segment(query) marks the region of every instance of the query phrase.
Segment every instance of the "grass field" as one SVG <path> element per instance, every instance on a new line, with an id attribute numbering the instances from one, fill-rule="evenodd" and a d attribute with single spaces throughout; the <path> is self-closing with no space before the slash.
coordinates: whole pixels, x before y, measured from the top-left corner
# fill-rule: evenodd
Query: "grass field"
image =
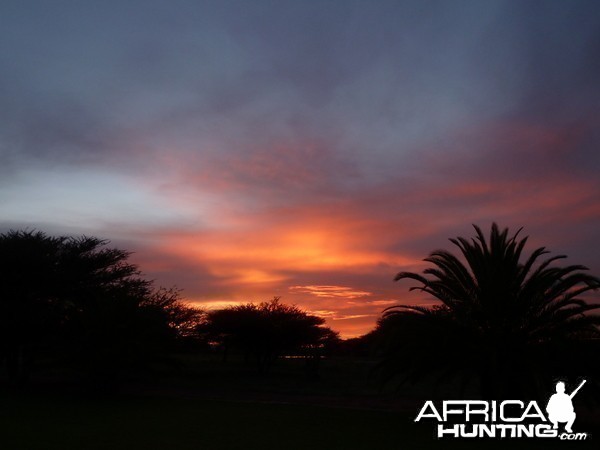
<path id="1" fill-rule="evenodd" d="M 1 449 L 30 450 L 77 450 L 98 449 L 107 450 L 166 449 L 248 450 L 255 449 L 312 449 L 367 450 L 371 449 L 490 448 L 530 449 L 535 448 L 597 448 L 593 441 L 573 443 L 520 440 L 490 440 L 473 442 L 450 440 L 438 440 L 433 437 L 434 427 L 430 424 L 414 424 L 412 415 L 396 412 L 304 405 L 249 402 L 236 402 L 176 397 L 127 395 L 111 398 L 69 398 L 39 394 L 34 397 L 29 395 L 3 395 L 0 411 Z"/>

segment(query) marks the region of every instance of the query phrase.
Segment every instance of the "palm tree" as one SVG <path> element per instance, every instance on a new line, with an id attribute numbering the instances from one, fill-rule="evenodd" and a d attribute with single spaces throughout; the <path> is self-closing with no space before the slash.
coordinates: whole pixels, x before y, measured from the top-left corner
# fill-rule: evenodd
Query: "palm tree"
<path id="1" fill-rule="evenodd" d="M 379 332 L 386 339 L 385 356 L 381 366 L 387 379 L 399 377 L 401 382 L 418 380 L 431 375 L 438 381 L 458 378 L 463 388 L 475 382 L 484 398 L 501 398 L 511 394 L 525 395 L 539 393 L 551 376 L 589 375 L 598 369 L 594 366 L 598 347 L 600 316 L 585 314 L 600 305 L 588 303 L 580 298 L 583 293 L 600 288 L 600 279 L 585 273 L 586 267 L 579 265 L 556 267 L 551 263 L 566 257 L 562 255 L 539 259 L 548 252 L 544 247 L 536 249 L 523 263 L 521 258 L 528 237 L 518 239 L 521 228 L 510 238 L 508 229 L 501 230 L 493 223 L 488 243 L 480 228 L 474 225 L 476 235 L 471 241 L 460 237 L 449 240 L 460 249 L 461 258 L 445 250 L 434 251 L 424 260 L 434 265 L 421 273 L 399 272 L 394 280 L 411 279 L 421 284 L 410 289 L 425 292 L 441 302 L 433 307 L 399 305 L 386 309 L 378 325 Z"/>

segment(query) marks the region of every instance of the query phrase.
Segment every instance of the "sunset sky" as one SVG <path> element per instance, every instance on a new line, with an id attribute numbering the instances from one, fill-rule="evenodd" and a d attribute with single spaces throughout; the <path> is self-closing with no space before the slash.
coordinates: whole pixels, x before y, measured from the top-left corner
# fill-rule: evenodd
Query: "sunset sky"
<path id="1" fill-rule="evenodd" d="M 212 309 L 236 302 L 267 300 L 275 296 L 326 318 L 329 325 L 349 338 L 369 331 L 384 308 L 399 303 L 432 303 L 420 294 L 407 292 L 411 282 L 393 283 L 397 271 L 424 269 L 423 257 L 436 248 L 453 248 L 446 238 L 472 235 L 472 222 L 488 230 L 493 221 L 531 236 L 529 249 L 543 245 L 600 275 L 600 4 L 596 1 L 179 1 L 1 1 L 0 6 L 0 231 L 29 228 L 56 234 L 99 236 L 135 253 L 131 259 L 158 285 L 180 287 L 187 300 Z"/>

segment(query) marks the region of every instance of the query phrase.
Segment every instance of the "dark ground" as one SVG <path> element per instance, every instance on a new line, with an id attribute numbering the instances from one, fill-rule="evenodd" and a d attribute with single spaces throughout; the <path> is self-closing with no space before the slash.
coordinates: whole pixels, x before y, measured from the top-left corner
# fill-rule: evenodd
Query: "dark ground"
<path id="1" fill-rule="evenodd" d="M 137 378 L 122 385 L 119 392 L 102 393 L 57 382 L 50 377 L 34 381 L 28 389 L 17 392 L 2 391 L 0 399 L 0 449 L 61 449 L 129 449 L 208 449 L 267 449 L 426 449 L 498 448 L 523 449 L 562 448 L 599 449 L 597 440 L 576 443 L 528 439 L 466 440 L 436 439 L 434 423 L 413 423 L 416 414 L 431 392 L 426 384 L 394 393 L 383 390 L 370 373 L 373 361 L 356 359 L 338 359 L 323 361 L 319 380 L 304 376 L 302 361 L 283 361 L 267 376 L 259 375 L 239 361 L 222 364 L 211 359 L 186 357 L 177 373 L 156 371 L 152 377 Z M 585 418 L 578 419 L 575 428 L 600 437 L 597 410 L 589 410 Z M 444 387 L 436 395 L 444 397 Z"/>

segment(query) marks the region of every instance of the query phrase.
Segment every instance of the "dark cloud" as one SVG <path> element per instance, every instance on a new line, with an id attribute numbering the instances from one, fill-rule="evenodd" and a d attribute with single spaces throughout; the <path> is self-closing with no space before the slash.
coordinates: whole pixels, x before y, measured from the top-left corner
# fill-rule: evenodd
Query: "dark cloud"
<path id="1" fill-rule="evenodd" d="M 13 2 L 4 7 L 2 83 L 6 87 L 4 127 L 19 151 L 59 160 L 62 153 L 94 152 L 108 156 L 129 151 L 124 142 L 113 140 L 124 135 L 139 141 L 149 134 L 154 142 L 173 140 L 186 144 L 234 135 L 243 141 L 294 136 L 294 123 L 313 132 L 315 138 L 331 140 L 331 132 L 348 136 L 340 145 L 342 151 L 392 157 L 415 140 L 426 140 L 432 128 L 441 134 L 449 128 L 503 115 L 581 115 L 582 105 L 598 105 L 594 69 L 597 59 L 599 17 L 595 6 L 581 2 L 559 3 L 467 2 L 451 5 L 444 2 L 380 2 L 370 5 L 358 2 L 299 3 L 295 2 L 178 2 L 107 2 L 91 4 L 84 2 L 60 2 L 50 8 L 41 4 L 20 6 Z"/>

